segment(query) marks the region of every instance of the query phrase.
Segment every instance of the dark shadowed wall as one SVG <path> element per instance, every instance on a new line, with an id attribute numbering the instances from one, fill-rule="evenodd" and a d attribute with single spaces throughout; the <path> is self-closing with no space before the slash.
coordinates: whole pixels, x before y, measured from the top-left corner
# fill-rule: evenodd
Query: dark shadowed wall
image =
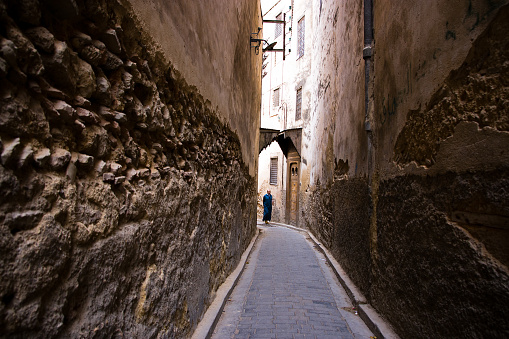
<path id="1" fill-rule="evenodd" d="M 303 207 L 305 223 L 330 249 L 373 306 L 390 322 L 401 336 L 407 338 L 470 337 L 504 337 L 508 335 L 509 265 L 509 166 L 508 55 L 509 7 L 506 1 L 458 1 L 444 2 L 374 1 L 374 39 L 368 88 L 369 107 L 366 119 L 364 109 L 363 8 L 359 1 L 325 4 L 317 18 L 315 48 L 322 67 L 317 67 L 317 84 L 329 80 L 328 74 L 336 73 L 341 80 L 332 80 L 326 92 L 317 91 L 315 109 L 310 128 L 310 153 L 316 155 L 308 160 L 309 184 L 302 188 L 305 203 Z"/>
<path id="2" fill-rule="evenodd" d="M 0 5 L 0 146 L 1 154 L 0 177 L 0 336 L 20 338 L 68 338 L 73 337 L 118 338 L 181 338 L 190 335 L 212 299 L 218 287 L 235 267 L 256 231 L 256 169 L 257 165 L 261 59 L 249 47 L 249 33 L 261 25 L 259 1 L 201 2 L 176 1 L 151 3 L 134 1 L 72 0 L 1 0 Z"/>

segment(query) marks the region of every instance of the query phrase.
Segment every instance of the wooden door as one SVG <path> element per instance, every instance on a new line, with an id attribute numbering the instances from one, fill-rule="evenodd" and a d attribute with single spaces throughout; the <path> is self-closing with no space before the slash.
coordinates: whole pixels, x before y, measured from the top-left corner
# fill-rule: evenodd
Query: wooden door
<path id="1" fill-rule="evenodd" d="M 290 168 L 290 223 L 295 225 L 297 223 L 298 207 L 298 203 L 299 181 L 299 168 L 298 163 L 291 163 Z"/>

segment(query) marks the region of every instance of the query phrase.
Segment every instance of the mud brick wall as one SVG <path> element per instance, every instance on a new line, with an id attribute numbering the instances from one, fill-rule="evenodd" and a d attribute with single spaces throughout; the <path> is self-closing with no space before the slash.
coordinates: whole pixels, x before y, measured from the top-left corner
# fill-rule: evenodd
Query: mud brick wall
<path id="1" fill-rule="evenodd" d="M 213 297 L 214 292 L 236 265 L 255 232 L 256 208 L 256 183 L 243 159 L 239 137 L 218 114 L 217 109 L 180 75 L 164 57 L 126 2 L 106 1 L 1 0 L 0 5 L 0 140 L 0 331 L 2 337 L 29 338 L 85 337 L 92 338 L 177 338 L 189 335 Z"/>
<path id="2" fill-rule="evenodd" d="M 303 217 L 305 224 L 332 252 L 373 307 L 391 323 L 402 338 L 443 338 L 447 337 L 494 338 L 507 337 L 509 332 L 509 208 L 509 164 L 508 55 L 509 1 L 487 1 L 473 0 L 449 2 L 389 1 L 373 1 L 374 39 L 368 87 L 368 112 L 359 100 L 365 98 L 363 64 L 363 9 L 359 0 L 324 4 L 321 14 L 316 16 L 315 49 L 321 67 L 314 82 L 330 81 L 330 90 L 315 99 L 309 132 L 316 145 L 309 141 L 309 184 L 303 183 Z M 335 91 L 337 81 L 344 81 L 345 85 Z M 338 80 L 329 74 L 341 74 L 342 80 Z M 356 88 L 356 95 L 344 96 Z"/>

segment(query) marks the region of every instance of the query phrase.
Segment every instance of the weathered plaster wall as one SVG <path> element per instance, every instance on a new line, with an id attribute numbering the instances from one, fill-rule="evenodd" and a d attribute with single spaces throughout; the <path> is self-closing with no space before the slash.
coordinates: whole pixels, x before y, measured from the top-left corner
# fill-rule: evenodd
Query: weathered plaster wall
<path id="1" fill-rule="evenodd" d="M 202 19 L 214 20 L 227 35 L 232 64 L 223 65 L 221 57 L 213 55 L 202 60 L 205 47 L 193 49 L 196 63 L 216 69 L 215 73 L 202 72 L 202 83 L 188 83 L 189 63 L 172 66 L 173 58 L 188 47 L 181 44 L 169 46 L 152 38 L 153 27 L 135 14 L 130 2 L 93 0 L 79 1 L 22 1 L 0 1 L 0 137 L 1 141 L 0 190 L 0 332 L 2 336 L 30 338 L 81 337 L 179 338 L 189 335 L 213 297 L 214 292 L 232 270 L 255 232 L 256 204 L 256 162 L 251 154 L 257 154 L 260 95 L 260 60 L 255 58 L 246 40 L 252 27 L 260 24 L 259 4 L 255 1 L 236 2 L 220 8 L 236 18 L 237 25 L 219 19 L 213 3 L 201 3 Z M 167 23 L 185 22 L 189 27 L 200 27 L 192 13 L 184 12 Z M 227 80 L 218 89 L 200 85 L 221 75 Z M 165 33 L 186 40 L 185 31 L 166 29 Z M 208 33 L 209 45 L 218 45 L 223 37 Z M 150 9 L 153 19 L 165 11 L 157 7 Z M 186 1 L 177 1 L 170 6 L 189 6 Z"/>
<path id="2" fill-rule="evenodd" d="M 258 27 L 262 27 L 260 7 L 259 1 L 242 0 L 233 2 L 218 0 L 198 1 L 130 0 L 134 10 L 175 67 L 180 71 L 188 83 L 197 87 L 200 93 L 211 102 L 213 108 L 218 108 L 218 114 L 223 122 L 228 124 L 239 135 L 244 162 L 249 166 L 250 174 L 255 176 L 258 151 L 254 145 L 258 145 L 258 139 L 253 137 L 260 125 L 258 115 L 245 113 L 259 112 L 260 108 L 259 102 L 260 92 L 252 88 L 255 80 L 261 83 L 260 55 L 246 52 L 246 41 L 249 41 L 250 34 L 258 31 Z M 258 17 L 252 15 L 255 11 Z"/>
<path id="3" fill-rule="evenodd" d="M 309 130 L 310 178 L 304 206 L 306 224 L 331 250 L 374 307 L 391 322 L 402 337 L 505 337 L 509 330 L 507 303 L 509 299 L 508 240 L 509 202 L 508 107 L 507 103 L 509 7 L 506 1 L 458 1 L 443 2 L 374 1 L 374 51 L 371 84 L 369 119 L 373 140 L 371 149 L 364 126 L 364 62 L 362 58 L 362 4 L 358 1 L 322 4 L 315 21 L 329 19 L 332 25 L 316 25 L 316 56 L 316 86 Z"/>

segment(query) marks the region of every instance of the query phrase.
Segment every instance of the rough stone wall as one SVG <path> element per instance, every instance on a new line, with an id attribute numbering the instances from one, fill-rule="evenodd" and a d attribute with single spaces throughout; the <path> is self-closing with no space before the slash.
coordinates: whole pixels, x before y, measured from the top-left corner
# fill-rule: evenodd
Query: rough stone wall
<path id="1" fill-rule="evenodd" d="M 508 201 L 509 140 L 507 103 L 509 7 L 506 1 L 472 1 L 446 2 L 374 1 L 374 50 L 368 120 L 372 131 L 371 148 L 364 125 L 364 104 L 353 105 L 359 97 L 364 98 L 364 90 L 358 91 L 348 102 L 342 90 L 350 91 L 365 80 L 356 73 L 358 63 L 363 67 L 360 39 L 344 40 L 334 47 L 327 38 L 359 33 L 364 21 L 357 1 L 323 5 L 321 12 L 331 19 L 337 13 L 342 26 L 331 28 L 318 26 L 317 35 L 325 37 L 319 45 L 317 57 L 324 70 L 316 71 L 318 84 L 326 80 L 334 55 L 344 56 L 337 71 L 351 87 L 326 86 L 315 95 L 316 110 L 311 120 L 310 135 L 318 141 L 308 145 L 315 158 L 308 159 L 309 185 L 304 194 L 306 224 L 330 249 L 373 306 L 392 323 L 401 337 L 424 338 L 447 337 L 506 337 L 509 332 L 507 304 L 509 300 Z M 345 19 L 342 13 L 355 13 Z"/>
<path id="2" fill-rule="evenodd" d="M 216 289 L 233 269 L 255 232 L 256 204 L 256 182 L 246 161 L 240 136 L 225 123 L 225 113 L 220 112 L 175 70 L 133 13 L 129 3 L 113 1 L 1 0 L 0 5 L 0 137 L 1 141 L 0 196 L 0 331 L 2 337 L 25 338 L 85 337 L 178 338 L 189 335 L 213 297 Z M 250 68 L 250 52 L 248 43 L 244 49 L 238 48 L 237 66 Z M 253 76 L 252 93 L 242 98 L 248 107 L 260 105 L 249 97 L 260 94 L 258 82 Z M 242 139 L 251 138 L 257 147 L 257 137 L 247 129 L 240 134 Z M 258 112 L 246 110 L 247 120 L 256 120 Z M 249 13 L 256 21 L 259 8 Z M 251 4 L 243 14 L 257 6 Z"/>

